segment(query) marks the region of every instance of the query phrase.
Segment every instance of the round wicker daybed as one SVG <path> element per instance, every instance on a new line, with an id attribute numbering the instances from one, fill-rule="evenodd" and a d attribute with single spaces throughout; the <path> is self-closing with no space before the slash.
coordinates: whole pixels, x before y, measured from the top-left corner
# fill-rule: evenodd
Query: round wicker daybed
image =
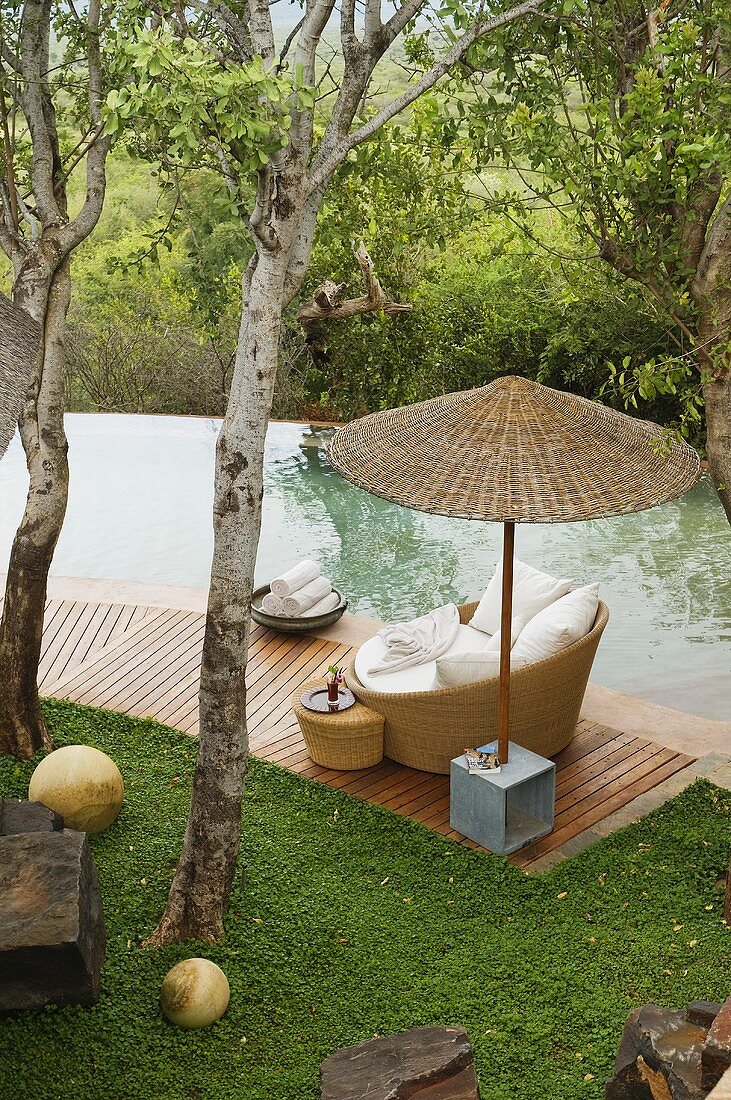
<path id="1" fill-rule="evenodd" d="M 346 671 L 347 684 L 361 703 L 384 716 L 385 722 L 384 754 L 391 759 L 419 770 L 449 774 L 451 759 L 465 751 L 497 738 L 498 677 L 464 686 L 409 693 L 379 693 L 365 687 L 357 677 L 354 659 Z M 566 746 L 573 736 L 597 647 L 609 617 L 608 607 L 600 601 L 593 627 L 586 636 L 553 656 L 515 670 L 510 676 L 510 740 L 545 757 L 553 756 Z M 477 602 L 459 606 L 460 622 L 467 625 L 477 606 Z"/>

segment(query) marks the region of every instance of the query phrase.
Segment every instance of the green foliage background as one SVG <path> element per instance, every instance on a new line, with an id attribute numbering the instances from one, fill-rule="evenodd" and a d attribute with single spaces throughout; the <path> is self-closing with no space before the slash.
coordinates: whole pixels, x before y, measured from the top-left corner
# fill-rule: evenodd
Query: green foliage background
<path id="1" fill-rule="evenodd" d="M 409 127 L 392 126 L 349 158 L 326 198 L 303 300 L 326 278 L 349 282 L 352 294 L 361 293 L 352 247 L 362 238 L 372 253 L 380 279 L 391 296 L 413 304 L 413 313 L 392 318 L 374 314 L 328 328 L 328 365 L 323 371 L 310 362 L 296 318 L 297 301 L 287 315 L 274 411 L 275 417 L 337 419 L 488 382 L 499 374 L 516 373 L 624 407 L 625 397 L 609 372 L 674 356 L 669 321 L 641 289 L 621 279 L 599 260 L 582 256 L 582 247 L 561 222 L 541 213 L 541 245 L 465 191 L 464 178 L 446 162 L 443 149 L 416 140 L 421 124 L 417 117 Z M 113 156 L 108 201 L 98 233 L 84 245 L 74 263 L 75 291 L 69 347 L 69 401 L 74 410 L 223 414 L 240 310 L 240 278 L 251 251 L 244 223 L 234 216 L 223 181 L 203 169 L 184 179 L 178 197 L 159 187 L 151 168 L 119 147 Z M 141 382 L 122 405 L 114 386 L 105 405 L 103 376 L 95 393 L 79 368 L 83 358 L 102 376 L 105 348 L 128 348 L 122 356 L 130 375 Z M 664 394 L 640 405 L 641 414 L 671 424 L 679 415 L 690 380 L 674 394 Z"/>
<path id="2" fill-rule="evenodd" d="M 235 883 L 223 943 L 187 944 L 156 952 L 139 947 L 162 909 L 184 831 L 196 742 L 156 723 L 54 701 L 45 708 L 58 743 L 87 742 L 111 754 L 123 771 L 127 794 L 121 816 L 108 831 L 92 839 L 107 921 L 107 954 L 98 1006 L 6 1015 L 0 1029 L 0 1094 L 28 1100 L 97 1100 L 316 1100 L 319 1063 L 337 1048 L 371 1036 L 427 1024 L 462 1024 L 471 1036 L 484 1100 L 601 1100 L 627 1012 L 645 1001 L 680 1007 L 695 997 L 725 998 L 731 977 L 731 939 L 722 917 L 721 877 L 726 867 L 731 830 L 731 796 L 702 781 L 652 816 L 594 846 L 543 876 L 527 876 L 505 860 L 463 848 L 411 821 L 280 769 L 253 760 L 245 799 L 241 870 Z M 197 953 L 221 964 L 231 982 L 231 1007 L 220 1023 L 198 1033 L 174 1029 L 161 1017 L 158 1000 L 161 978 L 176 961 Z M 33 765 L 1 757 L 0 796 L 25 796 Z"/>

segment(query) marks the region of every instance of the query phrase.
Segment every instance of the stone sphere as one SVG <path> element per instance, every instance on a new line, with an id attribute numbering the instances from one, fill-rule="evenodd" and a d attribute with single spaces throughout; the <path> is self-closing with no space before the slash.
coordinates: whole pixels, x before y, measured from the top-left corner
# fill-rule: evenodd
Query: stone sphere
<path id="1" fill-rule="evenodd" d="M 82 745 L 69 745 L 53 751 L 38 764 L 30 780 L 29 800 L 40 802 L 62 815 L 67 828 L 90 833 L 98 833 L 107 828 L 118 816 L 124 797 L 123 778 L 117 766 L 109 756 L 94 748 Z"/>
<path id="2" fill-rule="evenodd" d="M 189 1029 L 208 1026 L 222 1017 L 228 1006 L 230 998 L 230 988 L 226 975 L 216 964 L 204 958 L 190 958 L 175 965 L 164 978 L 161 989 L 161 1004 L 164 1015 L 174 1024 Z"/>

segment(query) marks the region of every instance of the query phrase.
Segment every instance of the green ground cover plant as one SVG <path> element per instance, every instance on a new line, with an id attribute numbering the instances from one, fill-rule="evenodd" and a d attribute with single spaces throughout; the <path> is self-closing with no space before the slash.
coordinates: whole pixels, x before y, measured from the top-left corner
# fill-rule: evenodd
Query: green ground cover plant
<path id="1" fill-rule="evenodd" d="M 264 763 L 252 761 L 244 810 L 242 868 L 235 884 L 225 938 L 219 945 L 187 944 L 156 952 L 140 948 L 163 906 L 184 828 L 196 742 L 154 722 L 53 701 L 45 709 L 58 744 L 87 742 L 111 754 L 124 774 L 128 794 L 119 820 L 105 833 L 92 839 L 107 919 L 108 943 L 100 1003 L 91 1010 L 75 1008 L 9 1015 L 0 1024 L 0 1095 L 42 1100 L 71 1095 L 77 1100 L 315 1100 L 320 1060 L 339 1047 L 371 1036 L 425 1024 L 463 1024 L 473 1042 L 484 1100 L 600 1100 L 627 1012 L 644 1001 L 679 1006 L 696 997 L 725 998 L 731 984 L 731 933 L 722 920 L 721 880 L 731 838 L 731 796 L 702 781 L 643 821 L 596 845 L 545 875 L 528 877 L 505 860 L 462 848 L 405 819 Z M 231 1006 L 222 1021 L 204 1032 L 177 1031 L 160 1016 L 159 983 L 171 964 L 198 953 L 222 965 L 231 983 Z M 0 796 L 25 796 L 33 764 L 0 757 Z"/>

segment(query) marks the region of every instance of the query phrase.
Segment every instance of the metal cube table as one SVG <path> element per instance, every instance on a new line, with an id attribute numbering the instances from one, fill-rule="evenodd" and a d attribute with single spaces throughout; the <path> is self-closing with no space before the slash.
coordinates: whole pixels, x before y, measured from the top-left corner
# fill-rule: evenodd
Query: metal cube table
<path id="1" fill-rule="evenodd" d="M 555 811 L 555 763 L 511 742 L 509 746 L 509 762 L 498 771 L 469 774 L 464 755 L 452 760 L 450 772 L 450 824 L 453 829 L 498 854 L 508 855 L 552 831 Z"/>

